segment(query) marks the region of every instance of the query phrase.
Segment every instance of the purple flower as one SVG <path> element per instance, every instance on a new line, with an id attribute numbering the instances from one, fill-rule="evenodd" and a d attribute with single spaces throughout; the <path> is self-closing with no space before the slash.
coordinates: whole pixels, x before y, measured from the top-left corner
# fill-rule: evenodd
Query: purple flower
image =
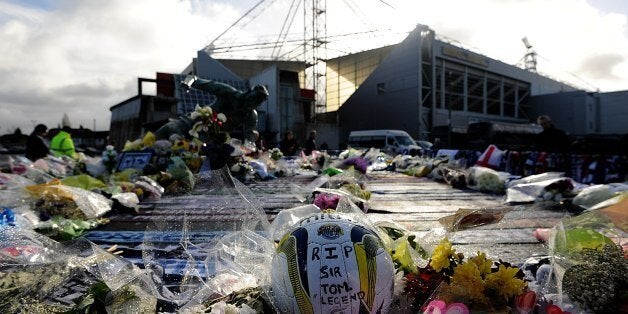
<path id="1" fill-rule="evenodd" d="M 337 195 L 333 195 L 322 193 L 318 193 L 320 194 L 317 194 L 314 200 L 314 204 L 322 210 L 329 209 L 336 209 L 337 206 L 339 201 L 339 196 Z"/>
<path id="2" fill-rule="evenodd" d="M 366 160 L 360 157 L 354 157 L 346 159 L 343 163 L 343 165 L 347 166 L 354 166 L 354 169 L 364 174 L 366 174 L 367 169 L 369 162 Z"/>

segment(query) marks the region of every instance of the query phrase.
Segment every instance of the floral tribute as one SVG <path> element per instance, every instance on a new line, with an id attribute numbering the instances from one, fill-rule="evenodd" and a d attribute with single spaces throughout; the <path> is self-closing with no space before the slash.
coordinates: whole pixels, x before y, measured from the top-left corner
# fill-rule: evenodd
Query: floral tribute
<path id="1" fill-rule="evenodd" d="M 446 237 L 436 246 L 426 266 L 413 268 L 411 259 L 405 258 L 397 252 L 393 252 L 393 259 L 403 273 L 403 278 L 399 279 L 404 287 L 398 290 L 396 298 L 401 310 L 420 309 L 425 313 L 445 313 L 451 311 L 458 313 L 467 313 L 475 311 L 510 311 L 515 304 L 517 297 L 527 291 L 527 282 L 523 280 L 524 274 L 520 269 L 502 261 L 496 262 L 487 258 L 485 253 L 479 252 L 475 256 L 467 258 L 461 253 L 457 252 Z"/>
<path id="2" fill-rule="evenodd" d="M 277 161 L 283 157 L 283 154 L 279 148 L 273 148 L 269 150 L 270 158 L 271 156 L 272 160 Z"/>
<path id="3" fill-rule="evenodd" d="M 208 134 L 209 135 L 216 135 L 221 132 L 221 128 L 225 122 L 226 124 L 227 118 L 225 114 L 216 112 L 209 106 L 202 106 L 196 105 L 195 110 L 190 113 L 190 118 L 194 121 L 196 121 L 189 132 L 189 135 L 199 139 L 199 132 Z"/>
<path id="4" fill-rule="evenodd" d="M 315 196 L 313 203 L 315 205 L 321 209 L 324 210 L 328 209 L 332 209 L 335 210 L 339 202 L 341 196 L 337 195 L 330 194 L 324 193 L 320 193 Z"/>

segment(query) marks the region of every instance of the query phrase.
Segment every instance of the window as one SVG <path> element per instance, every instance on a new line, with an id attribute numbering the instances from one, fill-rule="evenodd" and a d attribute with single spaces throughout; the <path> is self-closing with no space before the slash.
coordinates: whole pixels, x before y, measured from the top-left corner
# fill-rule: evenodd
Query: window
<path id="1" fill-rule="evenodd" d="M 501 115 L 500 101 L 501 83 L 500 81 L 493 79 L 487 79 L 487 113 L 494 115 Z"/>
<path id="2" fill-rule="evenodd" d="M 483 98 L 484 82 L 484 78 L 480 76 L 469 74 L 467 79 L 468 103 L 468 111 L 482 113 L 483 111 Z"/>

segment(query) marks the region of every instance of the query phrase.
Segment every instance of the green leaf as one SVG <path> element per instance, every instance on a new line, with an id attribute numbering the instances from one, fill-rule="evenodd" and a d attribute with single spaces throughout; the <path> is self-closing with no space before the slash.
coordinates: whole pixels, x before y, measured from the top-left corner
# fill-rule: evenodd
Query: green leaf
<path id="1" fill-rule="evenodd" d="M 392 256 L 394 262 L 400 265 L 399 269 L 400 269 L 407 273 L 409 272 L 413 273 L 417 273 L 418 271 L 417 267 L 412 257 L 412 252 L 413 250 L 408 241 L 400 241 L 398 245 L 395 248 L 394 252 Z"/>
<path id="2" fill-rule="evenodd" d="M 576 228 L 572 229 L 566 230 L 561 235 L 560 233 L 556 236 L 555 249 L 560 252 L 573 253 L 578 253 L 585 249 L 601 249 L 606 244 L 613 244 L 613 241 L 609 238 L 594 230 L 589 228 Z"/>

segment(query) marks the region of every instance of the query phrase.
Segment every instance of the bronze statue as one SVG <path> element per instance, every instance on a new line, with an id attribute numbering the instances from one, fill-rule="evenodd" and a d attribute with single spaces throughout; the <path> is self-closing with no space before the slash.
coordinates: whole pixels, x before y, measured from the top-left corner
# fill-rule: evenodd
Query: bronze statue
<path id="1" fill-rule="evenodd" d="M 263 85 L 256 85 L 247 91 L 240 91 L 229 85 L 224 83 L 199 78 L 195 76 L 187 76 L 185 80 L 181 83 L 184 88 L 188 89 L 193 88 L 208 92 L 216 96 L 216 101 L 209 105 L 219 113 L 224 113 L 227 117 L 227 121 L 223 127 L 226 132 L 241 131 L 244 138 L 254 142 L 255 139 L 253 131 L 257 129 L 258 117 L 256 107 L 268 98 L 268 91 Z M 179 134 L 186 137 L 195 123 L 187 114 L 171 120 L 153 133 L 157 139 L 167 139 L 174 134 Z M 206 141 L 205 137 L 200 139 Z"/>
<path id="2" fill-rule="evenodd" d="M 186 88 L 193 88 L 208 92 L 216 96 L 216 101 L 209 105 L 219 113 L 224 113 L 227 117 L 227 121 L 224 127 L 226 131 L 230 132 L 242 130 L 244 138 L 254 142 L 254 132 L 257 128 L 258 122 L 258 115 L 255 108 L 268 98 L 268 91 L 263 85 L 255 85 L 247 91 L 240 91 L 227 84 L 210 80 L 199 78 L 195 76 L 187 76 L 182 85 Z"/>

